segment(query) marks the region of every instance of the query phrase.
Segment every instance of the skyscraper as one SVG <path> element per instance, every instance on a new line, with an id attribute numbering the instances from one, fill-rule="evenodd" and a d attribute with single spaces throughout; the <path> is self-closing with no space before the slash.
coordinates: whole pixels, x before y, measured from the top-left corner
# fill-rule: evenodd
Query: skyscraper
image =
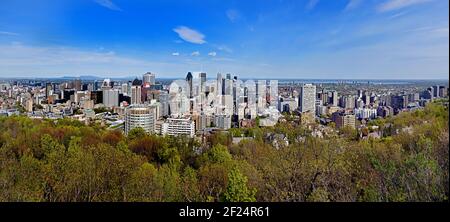
<path id="1" fill-rule="evenodd" d="M 45 94 L 47 100 L 52 94 L 53 92 L 52 84 L 50 83 L 46 83 L 46 89 Z"/>
<path id="2" fill-rule="evenodd" d="M 338 106 L 338 92 L 336 91 L 329 91 L 329 104 L 331 104 L 333 106 Z"/>
<path id="3" fill-rule="evenodd" d="M 301 88 L 299 98 L 299 108 L 300 112 L 308 112 L 315 113 L 315 106 L 316 90 L 316 86 L 311 84 L 304 84 Z"/>
<path id="4" fill-rule="evenodd" d="M 439 97 L 439 87 L 440 89 L 439 85 L 435 85 L 437 86 L 432 86 L 433 97 L 435 98 Z"/>
<path id="5" fill-rule="evenodd" d="M 267 88 L 266 84 L 266 80 L 257 80 L 256 85 L 256 92 L 257 104 L 257 108 L 258 112 L 262 112 L 266 107 L 267 103 L 267 94 L 266 90 Z"/>
<path id="6" fill-rule="evenodd" d="M 127 83 L 123 83 L 121 86 L 121 93 L 126 94 L 124 95 L 128 95 L 128 84 Z"/>
<path id="7" fill-rule="evenodd" d="M 161 90 L 159 97 L 159 101 L 161 105 L 161 112 L 160 110 L 161 116 L 168 116 L 169 114 L 169 95 L 167 91 L 163 90 L 162 92 Z"/>
<path id="8" fill-rule="evenodd" d="M 111 108 L 115 106 L 118 106 L 119 102 L 119 90 L 111 89 L 107 89 L 103 90 L 103 104 L 107 107 Z"/>
<path id="9" fill-rule="evenodd" d="M 203 93 L 205 89 L 204 90 L 206 79 L 206 73 L 201 73 L 199 74 L 200 76 L 200 80 Z"/>
<path id="10" fill-rule="evenodd" d="M 188 85 L 189 95 L 190 98 L 192 98 L 193 92 L 193 76 L 191 72 L 188 72 L 186 76 L 186 81 Z"/>
<path id="11" fill-rule="evenodd" d="M 142 81 L 141 81 L 136 78 L 133 82 L 131 88 L 131 104 L 141 104 L 142 102 Z"/>
<path id="12" fill-rule="evenodd" d="M 112 83 L 110 79 L 104 79 L 103 83 L 102 81 L 101 89 L 111 89 L 113 85 L 112 84 Z"/>
<path id="13" fill-rule="evenodd" d="M 155 83 L 155 78 L 156 78 L 155 74 L 151 73 L 152 72 L 148 72 L 143 75 L 143 83 L 144 87 L 149 87 L 150 85 L 154 85 Z"/>
<path id="14" fill-rule="evenodd" d="M 81 81 L 80 79 L 77 79 L 73 81 L 73 89 L 74 87 L 77 91 L 81 91 L 82 90 L 82 86 Z"/>
<path id="15" fill-rule="evenodd" d="M 269 101 L 270 106 L 272 106 L 278 109 L 278 80 L 270 80 L 269 85 Z"/>
<path id="16" fill-rule="evenodd" d="M 216 89 L 217 95 L 222 95 L 223 93 L 223 78 L 221 74 L 219 72 L 217 75 L 217 83 L 216 81 L 217 86 Z"/>
<path id="17" fill-rule="evenodd" d="M 257 101 L 256 94 L 256 83 L 252 80 L 247 80 L 244 84 L 245 88 L 244 89 L 244 102 L 246 102 L 246 107 L 244 113 L 245 117 L 252 119 L 256 118 L 257 112 L 257 108 L 256 99 Z"/>

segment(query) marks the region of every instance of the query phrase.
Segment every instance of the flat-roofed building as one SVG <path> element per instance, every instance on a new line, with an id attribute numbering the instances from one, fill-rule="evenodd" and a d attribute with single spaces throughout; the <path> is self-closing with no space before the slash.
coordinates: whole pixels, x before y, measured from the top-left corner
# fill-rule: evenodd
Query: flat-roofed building
<path id="1" fill-rule="evenodd" d="M 143 129 L 148 133 L 154 133 L 155 131 L 156 115 L 155 107 L 154 106 L 142 105 L 132 105 L 128 107 L 127 106 L 125 113 L 125 134 L 128 134 L 132 129 L 137 128 L 139 127 Z"/>
<path id="2" fill-rule="evenodd" d="M 163 125 L 162 123 L 161 134 L 164 135 L 177 136 L 181 135 L 185 135 L 190 137 L 194 137 L 195 133 L 195 122 L 190 119 L 184 119 L 168 118 L 166 122 Z"/>
<path id="3" fill-rule="evenodd" d="M 336 112 L 332 114 L 332 121 L 335 122 L 336 126 L 336 128 L 340 129 L 344 127 L 348 126 L 352 128 L 356 128 L 356 116 L 353 114 L 346 113 L 342 112 Z"/>

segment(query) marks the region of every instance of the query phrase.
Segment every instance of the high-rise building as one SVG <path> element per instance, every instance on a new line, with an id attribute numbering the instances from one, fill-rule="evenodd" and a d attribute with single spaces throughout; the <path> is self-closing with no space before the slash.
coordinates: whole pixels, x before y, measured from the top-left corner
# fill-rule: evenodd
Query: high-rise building
<path id="1" fill-rule="evenodd" d="M 82 86 L 81 81 L 80 79 L 77 79 L 73 81 L 73 87 L 76 91 L 80 91 L 82 90 Z"/>
<path id="2" fill-rule="evenodd" d="M 377 109 L 377 115 L 384 118 L 389 117 L 387 116 L 392 116 L 394 113 L 394 111 L 392 107 L 388 106 L 379 106 Z"/>
<path id="3" fill-rule="evenodd" d="M 123 83 L 121 86 L 121 93 L 125 94 L 123 95 L 128 95 L 128 84 L 127 83 Z"/>
<path id="4" fill-rule="evenodd" d="M 318 93 L 317 94 L 317 99 L 322 101 L 322 105 L 324 106 L 328 105 L 329 100 L 328 96 L 328 92 L 324 89 L 322 89 L 322 91 Z"/>
<path id="5" fill-rule="evenodd" d="M 207 116 L 205 114 L 202 114 L 198 115 L 194 115 L 192 116 L 195 123 L 196 131 L 199 131 L 204 130 L 207 126 Z"/>
<path id="6" fill-rule="evenodd" d="M 420 96 L 419 93 L 412 93 L 408 95 L 408 102 L 415 102 L 420 100 Z"/>
<path id="7" fill-rule="evenodd" d="M 134 129 L 139 127 L 143 129 L 148 133 L 154 133 L 155 131 L 156 113 L 155 109 L 156 110 L 154 106 L 140 105 L 132 105 L 128 107 L 127 106 L 125 113 L 125 134 L 128 134 L 130 130 Z"/>
<path id="8" fill-rule="evenodd" d="M 90 94 L 90 100 L 91 98 L 94 102 L 94 104 L 104 103 L 103 102 L 103 91 L 91 91 Z"/>
<path id="9" fill-rule="evenodd" d="M 338 92 L 336 91 L 329 91 L 328 95 L 329 99 L 329 104 L 333 106 L 338 106 Z"/>
<path id="10" fill-rule="evenodd" d="M 53 88 L 51 83 L 46 83 L 46 89 L 45 94 L 46 98 L 48 98 L 52 95 L 53 91 Z"/>
<path id="11" fill-rule="evenodd" d="M 269 94 L 268 99 L 269 105 L 274 107 L 278 109 L 278 80 L 270 80 L 269 85 Z"/>
<path id="12" fill-rule="evenodd" d="M 377 109 L 373 108 L 355 108 L 353 111 L 354 115 L 359 119 L 375 119 L 377 116 Z"/>
<path id="13" fill-rule="evenodd" d="M 244 112 L 244 116 L 247 118 L 252 119 L 256 118 L 257 112 L 257 104 L 256 89 L 256 85 L 255 81 L 251 80 L 247 80 L 244 84 L 244 103 L 246 103 L 246 106 Z"/>
<path id="14" fill-rule="evenodd" d="M 199 78 L 200 76 L 201 91 L 204 92 L 205 92 L 206 75 L 206 73 L 203 72 L 198 75 L 200 75 Z"/>
<path id="15" fill-rule="evenodd" d="M 223 92 L 222 88 L 223 88 L 222 84 L 223 80 L 222 74 L 218 73 L 217 75 L 216 82 L 216 95 L 220 95 L 224 94 L 221 92 Z"/>
<path id="16" fill-rule="evenodd" d="M 107 107 L 111 108 L 119 105 L 119 90 L 113 89 L 104 89 L 102 95 L 103 93 L 103 104 Z"/>
<path id="17" fill-rule="evenodd" d="M 447 87 L 443 86 L 440 86 L 439 89 L 439 97 L 447 97 L 447 91 L 448 91 Z"/>
<path id="18" fill-rule="evenodd" d="M 434 86 L 432 86 L 433 97 L 435 98 L 439 97 L 439 92 L 440 86 L 438 85 Z"/>
<path id="19" fill-rule="evenodd" d="M 299 100 L 299 109 L 301 113 L 309 111 L 312 113 L 315 113 L 315 106 L 316 90 L 316 86 L 311 84 L 305 84 L 301 87 L 300 91 Z"/>
<path id="20" fill-rule="evenodd" d="M 408 96 L 406 95 L 394 95 L 391 100 L 391 104 L 394 109 L 403 109 L 407 107 L 408 101 Z"/>
<path id="21" fill-rule="evenodd" d="M 233 80 L 230 78 L 228 78 L 228 75 L 231 75 L 229 74 L 227 74 L 227 77 L 226 79 L 223 80 L 223 95 L 228 95 L 232 96 L 233 84 Z"/>
<path id="22" fill-rule="evenodd" d="M 193 76 L 191 72 L 188 72 L 185 79 L 186 79 L 186 81 L 188 85 L 189 97 L 192 98 L 193 92 L 192 94 L 193 90 Z"/>
<path id="23" fill-rule="evenodd" d="M 110 79 L 104 79 L 103 83 L 102 81 L 101 89 L 111 89 L 113 85 Z"/>
<path id="24" fill-rule="evenodd" d="M 267 91 L 266 80 L 257 80 L 256 83 L 256 98 L 257 108 L 258 112 L 261 112 L 266 108 L 267 104 Z"/>
<path id="25" fill-rule="evenodd" d="M 160 90 L 159 101 L 161 105 L 161 111 L 160 109 L 161 116 L 168 116 L 169 114 L 169 95 L 167 91 L 163 90 L 161 92 Z"/>
<path id="26" fill-rule="evenodd" d="M 151 86 L 149 85 L 154 85 L 155 83 L 155 79 L 156 77 L 154 73 L 148 72 L 143 75 L 143 84 L 144 88 L 147 88 Z"/>
<path id="27" fill-rule="evenodd" d="M 355 96 L 351 95 L 346 95 L 348 96 L 343 96 L 340 98 L 341 102 L 340 103 L 342 108 L 347 109 L 354 109 L 356 106 L 355 101 L 356 103 L 356 99 Z"/>
<path id="28" fill-rule="evenodd" d="M 214 122 L 216 127 L 221 128 L 219 129 L 227 130 L 231 128 L 231 122 L 232 124 L 231 117 L 232 116 L 226 115 L 215 115 Z"/>
<path id="29" fill-rule="evenodd" d="M 141 81 L 136 78 L 133 82 L 131 88 L 131 104 L 141 104 L 142 102 L 142 81 Z"/>
<path id="30" fill-rule="evenodd" d="M 29 98 L 31 99 L 27 99 L 25 103 L 25 108 L 27 112 L 32 112 L 33 110 L 33 99 Z"/>

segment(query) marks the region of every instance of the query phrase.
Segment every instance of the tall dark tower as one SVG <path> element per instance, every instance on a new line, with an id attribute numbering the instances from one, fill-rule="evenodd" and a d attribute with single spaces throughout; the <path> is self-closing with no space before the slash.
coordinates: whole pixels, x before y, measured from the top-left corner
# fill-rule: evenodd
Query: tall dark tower
<path id="1" fill-rule="evenodd" d="M 193 99 L 192 90 L 193 92 L 192 88 L 193 90 L 192 83 L 193 77 L 191 72 L 188 72 L 187 76 L 186 77 L 186 82 L 188 83 L 189 91 L 189 96 L 190 100 L 189 102 L 190 106 L 189 104 L 190 113 L 192 114 L 193 112 L 193 102 L 192 97 Z"/>
<path id="2" fill-rule="evenodd" d="M 193 77 L 191 72 L 188 72 L 187 77 L 186 75 L 186 80 L 188 84 L 189 88 L 189 98 L 192 98 L 192 83 Z"/>

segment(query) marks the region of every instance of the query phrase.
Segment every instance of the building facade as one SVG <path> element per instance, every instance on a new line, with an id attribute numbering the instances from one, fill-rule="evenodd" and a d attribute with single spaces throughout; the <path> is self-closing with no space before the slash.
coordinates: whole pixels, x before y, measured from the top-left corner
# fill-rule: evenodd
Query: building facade
<path id="1" fill-rule="evenodd" d="M 128 107 L 127 108 L 125 112 L 125 134 L 127 134 L 128 136 L 129 131 L 135 128 L 139 127 L 143 129 L 148 133 L 154 133 L 155 131 L 156 115 L 155 107 L 153 106 L 141 105 L 132 105 Z"/>

